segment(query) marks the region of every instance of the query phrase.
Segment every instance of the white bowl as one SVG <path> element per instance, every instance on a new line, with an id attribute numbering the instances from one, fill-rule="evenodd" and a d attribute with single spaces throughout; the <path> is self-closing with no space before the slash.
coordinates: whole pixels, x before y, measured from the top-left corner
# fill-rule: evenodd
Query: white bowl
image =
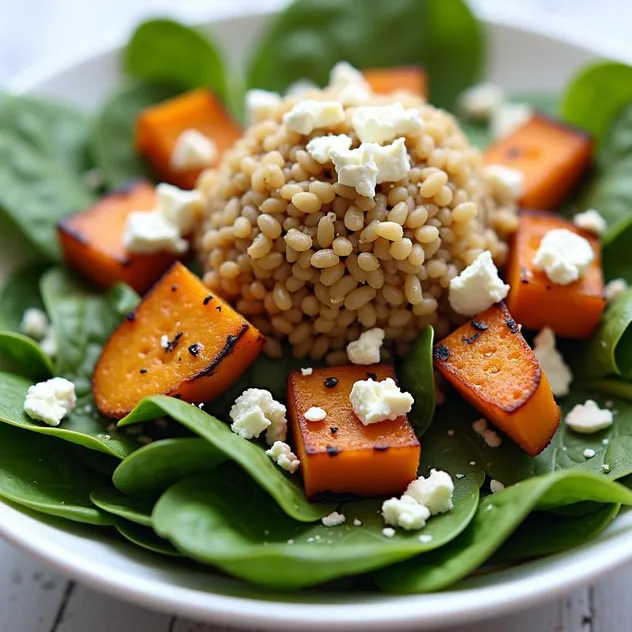
<path id="1" fill-rule="evenodd" d="M 414 596 L 392 596 L 375 593 L 329 592 L 314 590 L 292 593 L 274 593 L 204 569 L 183 567 L 109 537 L 101 531 L 59 521 L 41 519 L 0 502 L 0 535 L 74 578 L 117 597 L 157 609 L 219 623 L 279 630 L 340 630 L 429 629 L 496 616 L 551 599 L 632 559 L 632 513 L 621 514 L 606 532 L 590 544 L 556 556 L 468 580 L 443 593 Z M 608 54 L 603 45 L 587 44 L 587 36 L 574 34 L 567 28 L 560 29 L 563 36 L 550 27 L 528 30 L 496 19 L 486 22 L 491 48 L 487 77 L 511 90 L 549 89 L 558 91 L 577 68 L 598 54 Z M 118 82 L 118 49 L 113 48 L 69 64 L 38 69 L 19 78 L 12 86 L 14 90 L 56 97 L 89 107 L 97 105 Z M 264 25 L 266 13 L 217 20 L 208 26 L 230 56 L 231 63 L 241 63 L 247 54 L 248 43 L 256 40 Z"/>

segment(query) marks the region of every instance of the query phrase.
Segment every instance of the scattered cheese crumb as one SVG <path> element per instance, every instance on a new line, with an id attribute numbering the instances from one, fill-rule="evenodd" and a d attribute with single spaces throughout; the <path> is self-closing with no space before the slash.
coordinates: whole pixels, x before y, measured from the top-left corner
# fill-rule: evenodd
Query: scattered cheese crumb
<path id="1" fill-rule="evenodd" d="M 382 533 L 385 537 L 390 538 L 394 537 L 396 533 L 396 531 L 391 527 L 387 527 L 382 529 Z"/>
<path id="2" fill-rule="evenodd" d="M 187 129 L 181 133 L 177 139 L 170 157 L 170 164 L 171 168 L 177 171 L 184 171 L 190 169 L 198 169 L 208 167 L 217 158 L 218 152 L 216 144 L 213 140 L 196 129 Z"/>
<path id="3" fill-rule="evenodd" d="M 429 476 L 425 478 L 422 476 L 410 483 L 404 494 L 411 497 L 420 504 L 426 506 L 432 515 L 444 513 L 452 509 L 453 505 L 452 497 L 454 490 L 454 484 L 451 477 L 447 472 L 434 469 L 432 469 Z"/>
<path id="4" fill-rule="evenodd" d="M 420 542 L 425 544 L 430 543 L 433 539 L 434 538 L 430 535 L 420 535 L 418 539 L 419 539 Z"/>
<path id="5" fill-rule="evenodd" d="M 182 254 L 188 250 L 188 242 L 182 238 L 177 227 L 167 221 L 163 215 L 155 210 L 151 212 L 131 212 L 127 219 L 123 239 L 125 248 L 128 252 L 136 254 L 153 254 L 159 252 L 170 252 L 176 254 Z"/>
<path id="6" fill-rule="evenodd" d="M 170 344 L 170 342 L 169 338 L 166 334 L 161 336 L 160 343 L 161 348 L 165 350 L 169 348 Z"/>
<path id="7" fill-rule="evenodd" d="M 47 314 L 39 308 L 29 308 L 24 311 L 20 325 L 20 331 L 26 335 L 36 340 L 41 340 L 46 334 L 47 329 L 49 326 L 49 322 Z"/>
<path id="8" fill-rule="evenodd" d="M 502 300 L 508 295 L 509 285 L 503 283 L 498 274 L 498 270 L 493 262 L 490 251 L 484 251 L 467 267 L 456 277 L 451 280 L 449 286 L 449 301 L 452 309 L 459 314 L 466 316 L 473 316 L 487 309 L 492 305 Z"/>
<path id="9" fill-rule="evenodd" d="M 455 476 L 455 478 L 459 480 L 465 477 L 466 475 L 462 473 L 457 473 Z"/>
<path id="10" fill-rule="evenodd" d="M 166 220 L 178 229 L 181 235 L 186 235 L 192 231 L 202 209 L 202 196 L 200 190 L 183 190 L 166 183 L 161 183 L 156 186 L 156 190 L 158 202 L 157 208 Z"/>
<path id="11" fill-rule="evenodd" d="M 324 420 L 327 416 L 327 412 L 323 409 L 319 407 L 311 407 L 304 413 L 304 417 L 307 421 L 314 422 L 318 422 Z"/>
<path id="12" fill-rule="evenodd" d="M 290 447 L 287 443 L 280 441 L 275 441 L 271 448 L 264 452 L 283 469 L 293 474 L 298 469 L 300 462 L 297 456 L 292 451 Z"/>
<path id="13" fill-rule="evenodd" d="M 502 491 L 505 487 L 503 484 L 495 479 L 491 479 L 490 484 L 490 490 L 492 493 L 496 493 Z"/>
<path id="14" fill-rule="evenodd" d="M 338 101 L 327 101 L 305 100 L 298 103 L 288 112 L 283 117 L 284 122 L 288 130 L 296 132 L 303 135 L 309 135 L 316 129 L 334 127 L 345 120 L 345 116 L 343 106 Z"/>
<path id="15" fill-rule="evenodd" d="M 47 327 L 46 332 L 44 336 L 39 343 L 40 347 L 44 354 L 52 358 L 56 357 L 58 353 L 58 343 L 56 331 L 52 324 Z"/>
<path id="16" fill-rule="evenodd" d="M 596 453 L 595 450 L 588 448 L 586 448 L 583 452 L 583 456 L 587 459 L 594 457 Z"/>
<path id="17" fill-rule="evenodd" d="M 303 97 L 308 93 L 312 91 L 319 91 L 319 87 L 313 82 L 309 80 L 305 79 L 301 79 L 291 84 L 286 90 L 285 94 L 286 96 Z"/>
<path id="18" fill-rule="evenodd" d="M 407 177 L 411 169 L 409 156 L 406 147 L 404 137 L 396 138 L 391 144 L 383 146 L 372 143 L 364 143 L 360 146 L 369 152 L 378 169 L 376 183 L 379 184 L 385 182 L 396 182 Z"/>
<path id="19" fill-rule="evenodd" d="M 76 405 L 75 384 L 64 378 L 56 377 L 30 386 L 27 392 L 23 407 L 26 414 L 32 419 L 41 421 L 50 426 L 58 426 L 62 420 Z"/>
<path id="20" fill-rule="evenodd" d="M 382 515 L 386 524 L 402 528 L 406 530 L 417 530 L 423 528 L 431 515 L 429 508 L 418 502 L 410 495 L 404 495 L 400 498 L 391 498 L 385 501 L 382 506 Z"/>
<path id="21" fill-rule="evenodd" d="M 612 302 L 624 294 L 629 288 L 628 283 L 624 279 L 620 278 L 619 279 L 615 279 L 606 284 L 604 292 L 605 297 L 608 302 Z"/>
<path id="22" fill-rule="evenodd" d="M 573 223 L 580 228 L 596 235 L 601 235 L 606 231 L 607 227 L 606 221 L 596 209 L 589 209 L 575 215 L 573 219 Z"/>
<path id="23" fill-rule="evenodd" d="M 290 540 L 287 540 L 287 544 L 292 545 L 296 542 L 292 539 L 288 539 Z"/>
<path id="24" fill-rule="evenodd" d="M 590 244 L 586 239 L 567 229 L 554 229 L 547 232 L 543 238 L 533 258 L 533 265 L 536 270 L 544 271 L 550 280 L 555 284 L 566 285 L 576 281 L 581 278 L 594 259 L 594 253 Z"/>
<path id="25" fill-rule="evenodd" d="M 284 405 L 274 400 L 270 392 L 266 390 L 256 388 L 252 388 L 244 391 L 236 400 L 230 411 L 230 417 L 233 422 L 230 429 L 243 438 L 250 439 L 257 437 L 265 430 L 267 443 L 271 445 L 278 441 L 285 441 L 287 433 L 286 409 Z"/>
<path id="26" fill-rule="evenodd" d="M 423 126 L 419 111 L 412 108 L 405 110 L 401 103 L 397 102 L 389 105 L 357 107 L 353 114 L 351 124 L 361 142 L 380 143 L 389 142 L 400 136 L 413 136 L 421 133 Z"/>
<path id="27" fill-rule="evenodd" d="M 368 365 L 375 364 L 380 362 L 380 352 L 385 336 L 384 330 L 380 328 L 375 328 L 362 332 L 358 340 L 349 343 L 346 350 L 350 361 L 354 364 L 363 365 Z"/>
<path id="28" fill-rule="evenodd" d="M 330 71 L 329 80 L 329 88 L 340 89 L 353 85 L 368 88 L 368 84 L 362 72 L 346 61 L 340 61 L 335 64 Z"/>
<path id="29" fill-rule="evenodd" d="M 360 380 L 354 383 L 349 398 L 354 412 L 365 426 L 387 420 L 393 420 L 400 416 L 409 413 L 415 400 L 409 392 L 402 392 L 398 386 L 392 378 L 387 378 L 383 381 L 365 380 Z"/>
<path id="30" fill-rule="evenodd" d="M 599 408 L 596 402 L 592 400 L 586 400 L 585 404 L 576 404 L 566 416 L 566 424 L 573 430 L 578 433 L 587 434 L 595 433 L 608 427 L 613 424 L 613 411 Z"/>
<path id="31" fill-rule="evenodd" d="M 352 142 L 351 137 L 345 134 L 334 135 L 316 136 L 309 141 L 306 147 L 308 154 L 317 162 L 321 164 L 325 164 L 332 161 L 332 154 L 338 152 L 343 152 L 350 149 Z"/>
<path id="32" fill-rule="evenodd" d="M 281 101 L 281 97 L 278 93 L 270 91 L 258 89 L 247 90 L 245 98 L 247 124 L 251 125 L 256 124 L 269 119 Z"/>
<path id="33" fill-rule="evenodd" d="M 327 527 L 333 527 L 338 526 L 345 523 L 346 518 L 345 515 L 335 511 L 330 514 L 322 518 L 322 524 Z"/>
<path id="34" fill-rule="evenodd" d="M 502 205 L 507 205 L 515 203 L 522 194 L 524 185 L 524 175 L 522 171 L 500 164 L 489 164 L 484 169 L 483 174 L 492 195 L 497 202 Z"/>
<path id="35" fill-rule="evenodd" d="M 472 423 L 472 427 L 475 432 L 482 437 L 487 445 L 492 448 L 500 447 L 502 440 L 498 434 L 494 430 L 490 429 L 487 421 L 484 417 Z"/>
<path id="36" fill-rule="evenodd" d="M 602 467 L 602 471 L 605 473 L 609 473 L 611 469 L 610 465 L 608 464 L 603 464 Z"/>
<path id="37" fill-rule="evenodd" d="M 507 136 L 516 131 L 531 119 L 534 114 L 534 109 L 530 104 L 524 103 L 501 103 L 492 113 L 490 119 L 490 131 L 493 138 L 497 140 Z"/>
<path id="38" fill-rule="evenodd" d="M 362 521 L 356 518 L 356 519 L 353 520 L 353 526 L 354 526 L 358 527 L 363 525 Z"/>
<path id="39" fill-rule="evenodd" d="M 555 335 L 552 329 L 545 327 L 534 338 L 534 345 L 533 352 L 549 382 L 554 396 L 561 397 L 568 394 L 570 385 L 573 379 L 572 373 L 562 356 L 556 348 L 556 340 Z"/>
<path id="40" fill-rule="evenodd" d="M 447 435 L 451 437 L 453 437 L 455 435 L 455 431 L 453 429 L 449 429 L 447 432 Z"/>
<path id="41" fill-rule="evenodd" d="M 301 372 L 302 376 L 311 376 L 313 373 L 313 368 L 309 367 L 311 368 L 301 368 Z"/>
<path id="42" fill-rule="evenodd" d="M 505 99 L 504 91 L 499 86 L 489 83 L 480 83 L 469 88 L 459 95 L 457 105 L 459 111 L 464 118 L 479 121 L 485 121 L 489 120 L 493 112 L 502 105 Z"/>

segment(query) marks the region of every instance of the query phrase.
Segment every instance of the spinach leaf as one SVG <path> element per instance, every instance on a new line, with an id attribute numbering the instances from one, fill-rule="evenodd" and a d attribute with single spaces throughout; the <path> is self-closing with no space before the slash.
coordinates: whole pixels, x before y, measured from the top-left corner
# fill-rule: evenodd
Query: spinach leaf
<path id="1" fill-rule="evenodd" d="M 536 511 L 529 515 L 526 519 L 495 553 L 490 560 L 491 564 L 521 561 L 558 553 L 581 545 L 593 539 L 609 525 L 619 512 L 620 505 L 616 503 L 609 503 L 599 506 L 596 510 L 581 515 L 579 519 L 577 515 L 561 515 L 548 512 Z"/>
<path id="2" fill-rule="evenodd" d="M 113 474 L 113 483 L 122 493 L 135 498 L 156 498 L 169 487 L 185 477 L 212 469 L 225 460 L 224 454 L 205 439 L 197 438 L 179 438 L 157 441 L 141 448 L 123 460 Z"/>
<path id="3" fill-rule="evenodd" d="M 486 561 L 518 527 L 532 511 L 557 508 L 588 500 L 598 502 L 632 504 L 632 492 L 618 483 L 588 472 L 566 470 L 527 480 L 482 499 L 473 520 L 461 535 L 440 549 L 417 557 L 412 560 L 378 571 L 374 576 L 376 582 L 383 591 L 393 593 L 420 593 L 440 590 L 463 578 Z"/>
<path id="4" fill-rule="evenodd" d="M 564 118 L 570 123 L 580 126 L 593 134 L 598 143 L 602 143 L 611 122 L 624 106 L 632 101 L 632 67 L 622 63 L 607 61 L 600 61 L 585 67 L 571 80 L 562 98 L 561 111 Z"/>
<path id="5" fill-rule="evenodd" d="M 227 424 L 192 405 L 174 398 L 163 396 L 144 398 L 130 414 L 119 422 L 119 428 L 168 415 L 208 441 L 225 456 L 239 464 L 264 490 L 272 496 L 286 514 L 299 521 L 306 522 L 318 520 L 332 511 L 334 506 L 323 503 L 309 503 L 305 498 L 304 493 L 299 484 L 299 477 L 287 475 L 266 455 L 264 449 L 256 443 L 245 440 L 232 432 Z"/>
<path id="6" fill-rule="evenodd" d="M 423 435 L 432 421 L 435 410 L 435 387 L 434 383 L 433 346 L 434 332 L 430 325 L 418 338 L 406 356 L 401 365 L 399 375 L 403 390 L 408 391 L 414 398 L 415 403 L 409 416 L 409 420 L 418 437 Z"/>
<path id="7" fill-rule="evenodd" d="M 151 19 L 138 26 L 125 49 L 123 62 L 125 71 L 136 80 L 165 83 L 176 85 L 185 90 L 202 87 L 210 87 L 224 101 L 227 95 L 227 80 L 223 61 L 220 52 L 207 34 L 202 34 L 194 29 L 169 19 Z"/>
<path id="8" fill-rule="evenodd" d="M 309 79 L 320 85 L 327 84 L 329 71 L 336 62 L 345 60 L 360 68 L 385 67 L 409 64 L 421 64 L 428 70 L 432 102 L 438 106 L 450 107 L 459 93 L 477 79 L 481 68 L 484 51 L 484 40 L 481 27 L 465 3 L 460 0 L 445 2 L 438 0 L 348 0 L 342 3 L 335 0 L 297 0 L 278 15 L 256 48 L 248 69 L 248 87 L 282 91 L 295 81 Z"/>
<path id="9" fill-rule="evenodd" d="M 19 332 L 24 311 L 29 308 L 45 309 L 43 303 L 39 289 L 39 282 L 42 275 L 47 269 L 46 265 L 38 263 L 25 266 L 10 274 L 0 289 L 0 303 L 2 307 L 0 313 L 0 330 Z"/>
<path id="10" fill-rule="evenodd" d="M 12 370 L 36 380 L 48 379 L 53 373 L 53 365 L 51 360 L 34 340 L 21 334 L 8 331 L 0 331 L 0 357 L 2 361 L 2 368 Z M 9 365 L 4 367 L 5 363 Z"/>
<path id="11" fill-rule="evenodd" d="M 362 573 L 443 545 L 458 534 L 469 521 L 478 501 L 478 486 L 466 478 L 456 482 L 454 510 L 432 518 L 423 531 L 405 532 L 399 530 L 393 539 L 383 536 L 384 522 L 379 512 L 381 500 L 352 501 L 344 504 L 340 510 L 346 515 L 346 524 L 334 528 L 299 522 L 288 517 L 274 501 L 233 464 L 224 464 L 206 474 L 184 479 L 165 492 L 156 505 L 152 518 L 156 532 L 170 541 L 178 550 L 197 561 L 212 564 L 234 575 L 264 586 L 287 589 L 296 589 L 321 583 L 337 577 Z M 353 520 L 361 520 L 362 526 L 354 526 Z M 420 535 L 428 536 L 422 542 Z"/>
<path id="12" fill-rule="evenodd" d="M 48 437 L 38 436 L 4 424 L 0 424 L 0 497 L 36 511 L 80 522 L 98 525 L 107 525 L 112 523 L 108 515 L 96 508 L 89 499 L 90 490 L 96 485 L 103 485 L 106 479 L 90 470 L 74 458 L 64 449 L 64 445 Z M 0 417 L 4 414 L 3 408 L 0 404 Z"/>
<path id="13" fill-rule="evenodd" d="M 174 557 L 181 557 L 181 554 L 167 541 L 160 537 L 150 528 L 120 518 L 115 520 L 114 526 L 121 536 L 137 546 L 159 554 Z"/>
<path id="14" fill-rule="evenodd" d="M 153 502 L 145 501 L 128 497 L 112 487 L 100 487 L 93 490 L 90 494 L 90 498 L 93 503 L 102 510 L 106 512 L 140 525 L 148 527 L 152 527 L 151 514 L 153 507 Z"/>
<path id="15" fill-rule="evenodd" d="M 111 96 L 105 103 L 96 118 L 91 137 L 91 148 L 96 164 L 101 171 L 104 179 L 110 187 L 120 187 L 133 178 L 140 177 L 152 178 L 149 169 L 134 147 L 134 129 L 137 116 L 144 109 L 173 97 L 179 93 L 179 89 L 162 85 L 141 83 L 136 83 L 122 88 Z"/>
<path id="16" fill-rule="evenodd" d="M 626 218 L 620 214 L 623 219 L 611 227 L 604 236 L 602 242 L 602 266 L 605 278 L 609 280 L 621 278 L 632 283 L 632 257 L 630 253 L 630 245 L 632 238 L 632 216 Z M 632 172 L 632 153 L 627 166 L 629 170 L 624 174 L 625 168 L 619 176 L 619 181 L 628 188 L 628 174 Z M 632 186 L 626 194 L 627 201 L 621 200 L 626 205 L 624 213 L 628 213 L 632 206 Z M 605 208 L 614 209 L 613 205 Z"/>

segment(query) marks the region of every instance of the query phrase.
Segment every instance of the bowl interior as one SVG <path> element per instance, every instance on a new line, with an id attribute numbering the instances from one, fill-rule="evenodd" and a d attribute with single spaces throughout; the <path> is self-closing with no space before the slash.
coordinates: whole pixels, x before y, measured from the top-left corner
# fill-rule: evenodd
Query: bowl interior
<path id="1" fill-rule="evenodd" d="M 66 573 L 118 597 L 191 617 L 260 628 L 287 629 L 321 629 L 324 624 L 336 629 L 383 630 L 386 623 L 394 629 L 426 629 L 491 616 L 552 597 L 631 558 L 632 513 L 622 514 L 606 532 L 592 544 L 546 559 L 469 579 L 450 591 L 434 595 L 396 596 L 331 589 L 286 593 L 266 591 L 200 567 L 175 563 L 109 537 L 101 531 L 38 516 L 0 502 L 0 534 Z M 490 44 L 486 76 L 511 91 L 559 90 L 569 75 L 599 52 L 567 34 L 563 41 L 546 33 L 525 30 L 495 19 L 486 23 Z M 95 108 L 120 81 L 117 49 L 109 49 L 74 62 L 40 68 L 21 77 L 13 85 L 14 90 L 67 100 L 88 108 Z M 261 13 L 215 21 L 207 25 L 235 66 L 243 62 L 269 16 Z M 0 274 L 16 264 L 21 247 L 11 230 L 0 230 Z"/>

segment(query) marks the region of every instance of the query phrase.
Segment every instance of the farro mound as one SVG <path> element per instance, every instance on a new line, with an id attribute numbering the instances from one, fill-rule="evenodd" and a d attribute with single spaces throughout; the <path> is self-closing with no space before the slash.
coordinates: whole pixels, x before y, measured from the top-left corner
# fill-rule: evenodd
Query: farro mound
<path id="1" fill-rule="evenodd" d="M 288 130 L 282 116 L 302 99 L 329 100 L 337 98 L 335 89 L 311 90 L 302 97 L 289 96 L 267 110 L 265 119 L 252 125 L 215 170 L 204 173 L 199 183 L 205 199 L 205 216 L 196 244 L 206 284 L 236 306 L 267 336 L 266 352 L 274 357 L 282 354 L 280 341 L 287 338 L 296 356 L 317 360 L 326 357 L 331 364 L 347 362 L 345 346 L 367 328 L 383 327 L 391 352 L 401 354 L 426 326 L 433 325 L 441 338 L 463 319 L 452 312 L 447 299 L 448 283 L 482 252 L 488 249 L 499 267 L 505 262 L 507 250 L 504 238 L 516 228 L 516 209 L 512 198 L 492 179 L 485 176 L 480 152 L 470 145 L 452 116 L 407 93 L 365 96 L 360 105 L 383 105 L 397 102 L 420 111 L 422 133 L 404 138 L 412 166 L 406 179 L 378 184 L 374 198 L 361 196 L 353 188 L 339 184 L 334 164 L 316 162 L 305 149 L 311 138 L 328 134 L 348 134 L 353 140 L 352 149 L 361 145 L 350 122 L 355 108 L 345 107 L 345 122 L 304 135 Z"/>

